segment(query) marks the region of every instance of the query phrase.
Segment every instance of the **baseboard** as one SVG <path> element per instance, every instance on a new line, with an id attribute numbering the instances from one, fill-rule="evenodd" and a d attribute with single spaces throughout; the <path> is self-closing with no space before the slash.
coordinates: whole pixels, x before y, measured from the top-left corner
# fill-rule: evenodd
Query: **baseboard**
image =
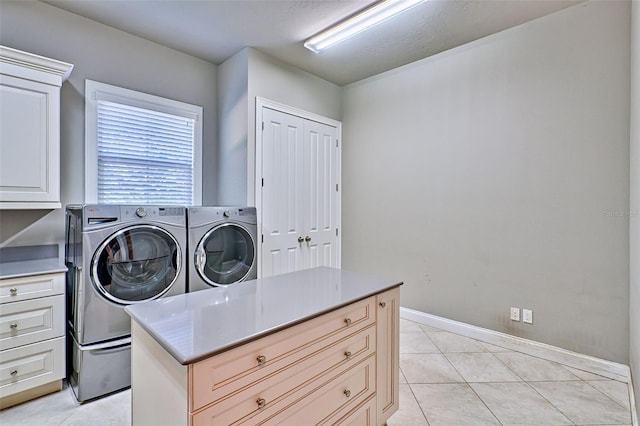
<path id="1" fill-rule="evenodd" d="M 475 326 L 403 307 L 400 307 L 400 317 L 481 341 L 541 358 L 626 383 L 631 381 L 630 368 L 626 365 L 574 352 L 550 345 Z"/>
<path id="2" fill-rule="evenodd" d="M 637 411 L 634 388 L 633 383 L 633 376 L 631 375 L 628 383 L 629 393 L 631 408 L 631 413 L 632 425 L 634 426 L 638 426 L 638 418 Z"/>

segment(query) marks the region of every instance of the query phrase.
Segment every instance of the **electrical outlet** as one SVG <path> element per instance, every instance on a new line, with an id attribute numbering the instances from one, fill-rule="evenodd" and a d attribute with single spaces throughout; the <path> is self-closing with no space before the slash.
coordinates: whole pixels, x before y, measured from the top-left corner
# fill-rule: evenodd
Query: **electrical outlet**
<path id="1" fill-rule="evenodd" d="M 524 323 L 532 324 L 533 323 L 532 310 L 527 309 L 523 309 L 522 312 L 522 318 Z"/>
<path id="2" fill-rule="evenodd" d="M 520 321 L 520 308 L 515 307 L 511 307 L 510 310 L 510 319 L 514 321 Z"/>

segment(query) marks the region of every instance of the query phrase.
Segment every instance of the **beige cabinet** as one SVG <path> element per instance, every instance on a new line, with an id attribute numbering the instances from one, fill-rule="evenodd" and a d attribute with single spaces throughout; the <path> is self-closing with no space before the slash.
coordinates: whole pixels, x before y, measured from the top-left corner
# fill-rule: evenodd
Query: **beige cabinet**
<path id="1" fill-rule="evenodd" d="M 383 424 L 398 407 L 398 370 L 398 345 L 390 340 L 398 337 L 398 320 L 386 322 L 387 313 L 397 308 L 398 292 L 391 291 L 367 298 L 275 333 L 186 366 L 179 364 L 134 321 L 132 328 L 132 419 L 134 424 L 231 425 L 240 424 L 265 425 L 338 424 L 367 425 Z M 384 336 L 384 342 L 378 342 L 378 336 Z M 382 410 L 377 406 L 381 402 L 385 404 Z M 379 351 L 383 352 L 382 361 L 378 356 Z M 383 380 L 377 379 L 382 372 Z"/>
<path id="2" fill-rule="evenodd" d="M 2 46 L 0 46 L 0 135 L 0 209 L 26 209 L 37 208 L 48 209 L 61 207 L 60 197 L 60 91 L 63 81 L 70 75 L 73 65 Z"/>
<path id="3" fill-rule="evenodd" d="M 65 277 L 64 272 L 7 279 L 0 280 L 0 408 L 5 408 L 48 393 L 61 390 L 61 381 L 65 374 L 64 301 L 64 293 Z"/>
<path id="4" fill-rule="evenodd" d="M 376 297 L 377 307 L 377 378 L 378 382 L 377 403 L 377 419 L 379 424 L 384 424 L 389 417 L 399 409 L 399 322 L 400 294 L 399 287 L 381 293 Z"/>

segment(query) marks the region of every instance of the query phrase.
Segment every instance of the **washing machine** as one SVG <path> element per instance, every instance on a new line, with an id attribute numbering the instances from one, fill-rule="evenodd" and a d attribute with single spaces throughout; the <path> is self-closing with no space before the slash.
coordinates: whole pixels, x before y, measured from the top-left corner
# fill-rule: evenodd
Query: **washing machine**
<path id="1" fill-rule="evenodd" d="M 226 286 L 243 281 L 257 278 L 257 215 L 255 207 L 190 207 L 187 212 L 188 220 L 188 291 L 191 292 L 221 286 Z"/>
<path id="2" fill-rule="evenodd" d="M 124 310 L 126 306 L 186 292 L 186 208 L 173 206 L 97 205 L 79 205 L 66 207 L 66 235 L 65 262 L 68 269 L 67 280 L 67 307 L 68 351 L 67 376 L 77 399 L 83 402 L 130 386 L 130 318 Z"/>

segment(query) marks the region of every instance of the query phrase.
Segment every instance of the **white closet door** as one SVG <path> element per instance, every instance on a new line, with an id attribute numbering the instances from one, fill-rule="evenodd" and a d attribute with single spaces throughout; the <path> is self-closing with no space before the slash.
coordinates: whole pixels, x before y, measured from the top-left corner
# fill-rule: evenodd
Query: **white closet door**
<path id="1" fill-rule="evenodd" d="M 336 137 L 337 129 L 331 126 L 308 120 L 304 121 L 304 157 L 305 163 L 303 179 L 303 197 L 305 225 L 305 241 L 302 248 L 304 268 L 308 268 L 320 266 L 338 267 L 337 232 L 337 214 L 338 174 Z"/>
<path id="2" fill-rule="evenodd" d="M 339 239 L 338 235 L 339 207 L 338 191 L 339 179 L 339 149 L 337 145 L 337 127 L 271 109 L 263 106 L 262 115 L 261 157 L 256 160 L 261 164 L 262 176 L 259 183 L 261 191 L 259 210 L 262 238 L 260 262 L 261 278 L 318 266 L 339 267 Z"/>
<path id="3" fill-rule="evenodd" d="M 301 118 L 265 108 L 263 112 L 262 159 L 262 203 L 261 207 L 263 243 L 261 260 L 263 277 L 294 271 L 302 268 L 301 243 L 297 240 L 304 232 L 303 195 L 301 182 L 303 165 L 303 122 Z"/>

